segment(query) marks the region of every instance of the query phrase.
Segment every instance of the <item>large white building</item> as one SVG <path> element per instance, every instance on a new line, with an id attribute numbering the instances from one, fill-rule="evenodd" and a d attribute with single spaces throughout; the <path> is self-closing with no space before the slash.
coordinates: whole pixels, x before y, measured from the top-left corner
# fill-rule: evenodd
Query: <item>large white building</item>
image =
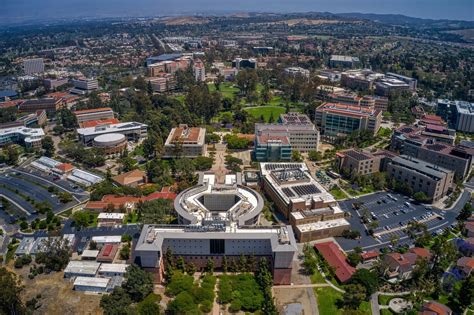
<path id="1" fill-rule="evenodd" d="M 183 257 L 187 263 L 192 263 L 199 269 L 203 269 L 206 265 L 208 260 L 212 259 L 216 268 L 221 268 L 225 257 L 229 263 L 233 260 L 237 261 L 241 255 L 248 256 L 253 256 L 258 260 L 265 257 L 271 265 L 275 284 L 291 284 L 291 274 L 293 257 L 297 249 L 295 240 L 291 226 L 266 227 L 254 225 L 259 221 L 259 217 L 263 208 L 263 200 L 259 193 L 243 185 L 240 173 L 233 175 L 226 175 L 223 183 L 219 183 L 216 175 L 200 173 L 198 185 L 185 190 L 178 195 L 174 203 L 180 225 L 157 226 L 149 225 L 144 226 L 134 252 L 134 262 L 151 271 L 156 272 L 157 278 L 162 279 L 164 269 L 163 258 L 166 252 L 170 249 L 175 257 Z"/>
<path id="2" fill-rule="evenodd" d="M 72 80 L 72 85 L 73 83 L 74 87 L 71 91 L 72 92 L 70 93 L 83 95 L 95 90 L 99 88 L 98 80 L 93 78 L 88 79 L 84 78 L 82 79 L 76 79 Z"/>
<path id="3" fill-rule="evenodd" d="M 94 138 L 101 135 L 110 134 L 121 134 L 126 136 L 128 141 L 137 141 L 141 139 L 146 138 L 148 125 L 137 122 L 124 122 L 126 123 L 108 124 L 100 125 L 93 127 L 81 128 L 77 129 L 77 133 L 80 141 L 85 145 L 92 145 Z"/>
<path id="4" fill-rule="evenodd" d="M 224 225 L 228 225 L 235 221 L 239 225 L 252 225 L 257 223 L 264 204 L 262 197 L 257 192 L 250 188 L 243 185 L 242 180 L 241 173 L 226 175 L 224 184 L 218 184 L 216 176 L 213 174 L 200 173 L 197 186 L 192 187 L 180 193 L 174 201 L 174 206 L 178 215 L 178 219 L 181 224 L 202 224 L 206 225 L 209 222 L 217 222 Z"/>
<path id="5" fill-rule="evenodd" d="M 41 147 L 41 139 L 45 136 L 44 132 L 42 128 L 29 128 L 23 126 L 0 129 L 0 146 L 2 146 L 14 143 L 23 145 L 29 148 L 36 148 Z"/>

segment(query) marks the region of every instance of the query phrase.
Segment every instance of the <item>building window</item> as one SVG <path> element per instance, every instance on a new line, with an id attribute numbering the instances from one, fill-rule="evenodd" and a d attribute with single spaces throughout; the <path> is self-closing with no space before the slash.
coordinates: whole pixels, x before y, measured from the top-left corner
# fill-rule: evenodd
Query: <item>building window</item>
<path id="1" fill-rule="evenodd" d="M 221 239 L 211 239 L 210 242 L 210 253 L 213 254 L 225 254 L 225 240 Z"/>

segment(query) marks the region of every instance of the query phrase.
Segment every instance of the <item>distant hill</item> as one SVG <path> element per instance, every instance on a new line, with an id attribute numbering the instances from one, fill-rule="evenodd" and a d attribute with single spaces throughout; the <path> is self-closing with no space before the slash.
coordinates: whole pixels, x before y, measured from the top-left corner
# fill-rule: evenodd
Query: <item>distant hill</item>
<path id="1" fill-rule="evenodd" d="M 352 18 L 357 19 L 361 19 L 368 20 L 385 24 L 395 25 L 418 26 L 431 27 L 451 29 L 455 29 L 474 28 L 474 21 L 465 21 L 443 20 L 426 19 L 422 18 L 411 17 L 403 15 L 397 14 L 381 14 L 359 13 L 339 13 L 333 15 Z"/>

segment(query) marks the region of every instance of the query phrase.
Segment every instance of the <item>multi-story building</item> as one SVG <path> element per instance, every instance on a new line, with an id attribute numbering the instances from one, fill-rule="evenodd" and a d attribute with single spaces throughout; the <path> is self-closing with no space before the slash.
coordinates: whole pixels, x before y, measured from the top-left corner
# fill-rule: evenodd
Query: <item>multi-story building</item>
<path id="1" fill-rule="evenodd" d="M 410 85 L 403 81 L 392 77 L 387 77 L 377 81 L 375 84 L 375 94 L 382 96 L 388 96 L 394 93 L 400 93 L 406 91 L 410 91 Z"/>
<path id="2" fill-rule="evenodd" d="M 36 112 L 40 110 L 44 110 L 48 114 L 54 115 L 57 111 L 63 108 L 64 104 L 62 99 L 58 98 L 45 98 L 41 99 L 35 99 L 27 100 L 23 102 L 19 105 L 19 112 Z"/>
<path id="3" fill-rule="evenodd" d="M 447 141 L 442 137 L 433 137 L 434 132 L 424 133 L 425 129 L 421 127 L 404 126 L 394 131 L 391 141 L 391 150 L 400 152 L 402 154 L 414 157 L 426 161 L 455 172 L 455 176 L 459 179 L 464 179 L 470 172 L 472 165 L 474 152 L 474 148 L 467 143 L 463 143 L 456 145 L 452 145 L 452 141 Z"/>
<path id="4" fill-rule="evenodd" d="M 78 110 L 74 111 L 73 113 L 76 117 L 79 124 L 90 121 L 104 120 L 113 119 L 114 117 L 114 113 L 111 107 L 103 107 L 101 108 Z"/>
<path id="5" fill-rule="evenodd" d="M 409 85 L 409 89 L 413 91 L 416 91 L 417 85 L 417 80 L 413 78 L 390 72 L 386 73 L 387 78 L 388 77 L 394 78 L 402 81 Z"/>
<path id="6" fill-rule="evenodd" d="M 256 131 L 255 144 L 255 157 L 257 161 L 290 161 L 292 154 L 292 148 L 289 139 L 287 135 L 272 135 L 272 131 L 265 129 L 266 130 L 260 133 Z"/>
<path id="7" fill-rule="evenodd" d="M 41 147 L 41 141 L 45 134 L 42 128 L 29 128 L 22 126 L 16 127 L 6 128 L 0 129 L 0 146 L 2 146 L 14 143 L 18 144 L 23 145 L 28 148 L 37 148 Z"/>
<path id="8" fill-rule="evenodd" d="M 289 76 L 297 77 L 298 76 L 306 78 L 309 78 L 310 76 L 310 71 L 306 69 L 299 67 L 288 67 L 284 69 L 284 73 Z"/>
<path id="9" fill-rule="evenodd" d="M 317 150 L 319 142 L 319 132 L 309 118 L 302 113 L 289 113 L 280 115 L 279 124 L 255 124 L 255 131 L 256 138 L 255 145 L 256 159 L 259 161 L 289 161 L 291 158 L 291 151 L 294 150 L 304 153 Z"/>
<path id="10" fill-rule="evenodd" d="M 470 103 L 465 101 L 457 101 L 443 100 L 439 99 L 437 106 L 437 115 L 441 116 L 444 120 L 448 122 L 449 127 L 461 132 L 474 133 L 474 103 Z"/>
<path id="11" fill-rule="evenodd" d="M 87 79 L 88 78 L 84 78 L 82 79 L 74 79 L 71 81 L 74 86 L 74 87 L 70 92 L 74 94 L 84 95 L 92 91 L 99 89 L 99 87 L 98 80 L 93 78 Z"/>
<path id="12" fill-rule="evenodd" d="M 169 91 L 175 89 L 176 85 L 176 81 L 174 75 L 167 73 L 161 73 L 160 72 L 159 77 L 153 77 L 148 79 L 154 92 L 158 92 L 161 93 Z"/>
<path id="13" fill-rule="evenodd" d="M 381 156 L 375 156 L 370 153 L 361 151 L 362 150 L 348 149 L 350 150 L 341 151 L 336 153 L 336 163 L 339 170 L 345 170 L 349 174 L 354 173 L 360 175 L 365 175 L 375 173 L 380 171 L 381 160 Z"/>
<path id="14" fill-rule="evenodd" d="M 375 81 L 380 79 L 384 77 L 384 75 L 379 73 L 374 72 L 368 69 L 364 69 L 360 70 L 351 70 L 341 73 L 341 86 L 349 88 L 359 90 L 368 91 L 373 89 Z"/>
<path id="15" fill-rule="evenodd" d="M 369 130 L 375 136 L 380 128 L 382 117 L 382 112 L 378 110 L 369 107 L 355 106 L 332 103 L 324 103 L 316 109 L 315 117 L 315 121 L 318 127 L 320 128 L 321 136 L 325 141 L 332 142 L 336 141 L 339 138 L 347 136 L 351 134 L 355 131 Z"/>
<path id="16" fill-rule="evenodd" d="M 204 63 L 199 59 L 197 59 L 194 63 L 193 68 L 195 79 L 196 81 L 201 82 L 199 81 L 203 82 L 206 80 L 205 69 Z"/>
<path id="17" fill-rule="evenodd" d="M 0 124 L 0 128 L 6 128 L 17 127 L 24 126 L 22 127 L 42 126 L 46 124 L 47 122 L 47 118 L 46 111 L 43 110 L 39 110 L 39 111 L 19 117 L 16 121 L 9 122 L 3 123 Z"/>
<path id="18" fill-rule="evenodd" d="M 85 145 L 92 145 L 94 142 L 94 140 L 97 136 L 109 134 L 121 134 L 125 136 L 128 141 L 138 141 L 147 137 L 147 131 L 148 125 L 137 122 L 126 122 L 124 123 L 113 124 L 105 125 L 99 125 L 94 127 L 80 128 L 77 129 L 77 133 L 80 141 Z"/>
<path id="19" fill-rule="evenodd" d="M 329 66 L 332 68 L 339 68 L 337 67 L 344 68 L 355 68 L 359 66 L 360 65 L 360 61 L 358 57 L 347 56 L 341 55 L 332 55 L 330 59 Z"/>
<path id="20" fill-rule="evenodd" d="M 37 58 L 33 59 L 28 59 L 23 61 L 23 69 L 25 74 L 28 75 L 43 73 L 44 71 L 44 63 L 43 58 Z"/>
<path id="21" fill-rule="evenodd" d="M 348 93 L 333 93 L 329 95 L 329 100 L 334 103 L 359 106 L 369 107 L 373 107 L 377 110 L 386 111 L 388 110 L 388 98 L 383 96 L 371 96 L 367 95 L 362 97 L 357 96 L 356 94 Z"/>
<path id="22" fill-rule="evenodd" d="M 435 202 L 444 197 L 453 184 L 454 178 L 454 172 L 436 165 L 409 156 L 403 155 L 393 158 L 392 160 L 387 166 L 387 172 L 390 178 L 395 180 L 403 184 L 407 184 L 415 192 L 424 192 L 429 199 L 431 201 Z"/>
<path id="23" fill-rule="evenodd" d="M 65 85 L 69 83 L 69 79 L 67 78 L 60 78 L 58 79 L 45 79 L 43 80 L 43 84 L 47 90 L 53 90 L 61 86 Z"/>
<path id="24" fill-rule="evenodd" d="M 159 226 L 145 225 L 139 238 L 134 253 L 134 261 L 147 270 L 154 272 L 158 281 L 163 279 L 165 254 L 169 251 L 176 257 L 183 257 L 186 263 L 192 263 L 200 270 L 204 269 L 209 259 L 213 260 L 215 268 L 222 268 L 224 256 L 228 263 L 239 259 L 240 255 L 253 256 L 258 259 L 266 258 L 272 268 L 275 284 L 287 284 L 291 283 L 292 260 L 297 250 L 296 243 L 291 226 L 267 227 L 256 226 L 264 204 L 263 199 L 256 191 L 243 185 L 240 174 L 226 175 L 222 183 L 218 182 L 218 177 L 209 173 L 200 173 L 198 185 L 183 191 L 176 198 L 174 204 L 180 225 L 163 225 Z"/>
<path id="25" fill-rule="evenodd" d="M 247 59 L 237 58 L 232 61 L 232 66 L 233 68 L 242 69 L 256 69 L 257 67 L 257 60 L 253 58 Z"/>
<path id="26" fill-rule="evenodd" d="M 263 188 L 266 193 L 271 199 L 280 212 L 287 218 L 292 226 L 297 238 L 301 242 L 305 242 L 317 239 L 340 235 L 345 230 L 349 229 L 350 225 L 344 218 L 344 212 L 341 210 L 333 196 L 324 189 L 310 174 L 308 169 L 304 163 L 261 163 L 260 165 L 263 182 Z"/>
<path id="27" fill-rule="evenodd" d="M 183 157 L 194 158 L 205 154 L 206 150 L 205 140 L 206 130 L 205 128 L 188 127 L 188 126 L 184 124 L 172 129 L 165 143 L 164 147 L 164 151 L 163 158 L 168 158 Z"/>

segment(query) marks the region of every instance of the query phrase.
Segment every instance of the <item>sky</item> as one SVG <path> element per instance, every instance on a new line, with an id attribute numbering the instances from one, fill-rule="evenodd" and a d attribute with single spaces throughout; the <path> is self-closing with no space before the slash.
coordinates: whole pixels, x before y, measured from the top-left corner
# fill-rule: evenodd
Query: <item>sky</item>
<path id="1" fill-rule="evenodd" d="M 438 19 L 469 20 L 474 20 L 474 0 L 0 0 L 0 24 L 37 20 L 77 18 L 88 17 L 100 18 L 172 15 L 209 13 L 218 14 L 234 12 L 317 12 L 350 13 L 354 12 L 369 13 L 400 14 L 415 17 Z"/>

